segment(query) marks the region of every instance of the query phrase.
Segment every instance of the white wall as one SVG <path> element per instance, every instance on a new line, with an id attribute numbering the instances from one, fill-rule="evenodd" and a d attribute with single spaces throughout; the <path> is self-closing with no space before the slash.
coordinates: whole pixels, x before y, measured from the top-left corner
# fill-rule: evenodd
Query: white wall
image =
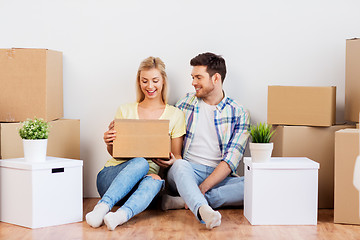
<path id="1" fill-rule="evenodd" d="M 199 53 L 209 51 L 223 55 L 227 62 L 228 72 L 224 87 L 227 93 L 249 109 L 253 122 L 266 121 L 267 93 L 267 85 L 337 86 L 337 120 L 342 122 L 344 110 L 345 48 L 345 38 L 360 37 L 360 2 L 355 0 L 333 1 L 317 1 L 313 0 L 293 1 L 278 0 L 240 1 L 236 0 L 220 1 L 209 0 L 189 1 L 156 0 L 152 1 L 86 0 L 59 0 L 55 1 L 37 0 L 0 0 L 0 48 L 16 47 L 45 48 L 62 51 L 64 55 L 64 114 L 66 118 L 81 119 L 81 157 L 84 161 L 84 195 L 89 197 L 98 196 L 95 183 L 96 174 L 109 157 L 106 151 L 102 138 L 108 124 L 112 119 L 119 104 L 135 100 L 134 88 L 136 71 L 140 61 L 151 55 L 161 57 L 166 63 L 171 87 L 170 94 L 170 103 L 174 103 L 179 97 L 192 89 L 191 84 L 189 60 Z"/>

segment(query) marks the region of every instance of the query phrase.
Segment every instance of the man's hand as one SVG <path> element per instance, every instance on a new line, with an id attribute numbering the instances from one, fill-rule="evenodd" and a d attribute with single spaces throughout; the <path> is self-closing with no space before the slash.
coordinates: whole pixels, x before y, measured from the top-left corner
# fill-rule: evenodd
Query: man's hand
<path id="1" fill-rule="evenodd" d="M 202 194 L 205 196 L 205 193 L 209 190 L 211 189 L 207 186 L 206 187 L 206 183 L 202 182 L 199 186 L 199 188 Z"/>
<path id="2" fill-rule="evenodd" d="M 169 160 L 157 159 L 152 159 L 152 161 L 158 165 L 163 168 L 167 168 L 173 165 L 173 163 L 177 160 L 173 154 L 173 153 L 170 152 L 169 155 L 170 153 L 170 158 Z"/>
<path id="3" fill-rule="evenodd" d="M 199 186 L 201 193 L 205 195 L 205 193 L 211 189 L 226 178 L 231 172 L 231 168 L 230 167 L 226 162 L 222 161 L 221 161 L 215 169 Z"/>

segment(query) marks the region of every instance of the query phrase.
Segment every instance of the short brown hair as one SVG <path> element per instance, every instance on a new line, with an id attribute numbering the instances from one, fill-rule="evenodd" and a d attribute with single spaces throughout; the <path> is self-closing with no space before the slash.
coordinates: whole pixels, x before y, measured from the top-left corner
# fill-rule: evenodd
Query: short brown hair
<path id="1" fill-rule="evenodd" d="M 144 100 L 145 96 L 140 87 L 140 77 L 141 71 L 145 70 L 149 70 L 154 68 L 158 70 L 159 70 L 160 73 L 163 79 L 164 85 L 163 84 L 162 94 L 161 92 L 163 102 L 166 104 L 168 99 L 167 96 L 167 75 L 165 71 L 165 65 L 163 61 L 158 57 L 154 57 L 150 56 L 142 61 L 138 69 L 136 81 L 137 101 L 139 103 Z"/>
<path id="2" fill-rule="evenodd" d="M 193 66 L 205 66 L 207 67 L 207 71 L 211 77 L 216 73 L 220 73 L 221 77 L 223 83 L 226 75 L 226 66 L 224 58 L 222 56 L 214 54 L 214 53 L 207 52 L 198 55 L 192 59 L 191 58 L 190 65 Z"/>

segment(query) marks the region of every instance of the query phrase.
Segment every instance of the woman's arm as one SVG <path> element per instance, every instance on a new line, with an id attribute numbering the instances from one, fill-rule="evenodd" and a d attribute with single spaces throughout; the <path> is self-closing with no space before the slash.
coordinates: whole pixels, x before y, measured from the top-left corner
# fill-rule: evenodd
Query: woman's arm
<path id="1" fill-rule="evenodd" d="M 182 150 L 183 140 L 183 136 L 180 137 L 171 139 L 171 151 L 173 155 L 174 155 L 176 159 L 180 159 L 183 157 L 181 156 Z"/>
<path id="2" fill-rule="evenodd" d="M 177 159 L 181 159 L 183 157 L 181 156 L 183 141 L 183 136 L 180 137 L 171 139 L 171 149 L 170 158 L 169 160 L 157 159 L 156 159 L 151 160 L 161 167 L 166 168 L 170 167 Z"/>
<path id="3" fill-rule="evenodd" d="M 113 151 L 113 141 L 115 140 L 116 136 L 116 131 L 114 129 L 114 121 L 113 121 L 109 124 L 108 129 L 109 130 L 105 132 L 104 135 L 103 139 L 107 146 L 107 150 L 112 157 Z"/>

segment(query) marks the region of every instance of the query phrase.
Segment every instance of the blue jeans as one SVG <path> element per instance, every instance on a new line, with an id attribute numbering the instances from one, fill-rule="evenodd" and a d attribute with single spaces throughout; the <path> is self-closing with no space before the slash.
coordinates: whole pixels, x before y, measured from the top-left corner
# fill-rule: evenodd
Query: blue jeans
<path id="1" fill-rule="evenodd" d="M 189 162 L 180 158 L 179 160 L 175 161 L 168 173 L 167 178 L 170 188 L 178 192 L 193 213 L 199 221 L 198 211 L 199 207 L 205 204 L 209 205 L 213 208 L 217 208 L 225 206 L 242 206 L 244 197 L 244 177 L 228 177 L 208 191 L 203 196 L 198 186 L 213 172 L 215 168 L 199 164 Z"/>
<path id="2" fill-rule="evenodd" d="M 119 208 L 126 212 L 129 219 L 146 209 L 154 198 L 159 192 L 164 183 L 164 180 L 158 180 L 154 179 L 150 176 L 146 176 L 149 170 L 149 166 L 147 160 L 143 158 L 134 158 L 130 160 L 115 166 L 106 167 L 100 171 L 97 177 L 97 186 L 100 196 L 102 197 L 99 203 L 103 202 L 108 205 L 110 210 L 119 201 L 125 197 L 135 186 L 136 188 L 127 201 Z"/>

